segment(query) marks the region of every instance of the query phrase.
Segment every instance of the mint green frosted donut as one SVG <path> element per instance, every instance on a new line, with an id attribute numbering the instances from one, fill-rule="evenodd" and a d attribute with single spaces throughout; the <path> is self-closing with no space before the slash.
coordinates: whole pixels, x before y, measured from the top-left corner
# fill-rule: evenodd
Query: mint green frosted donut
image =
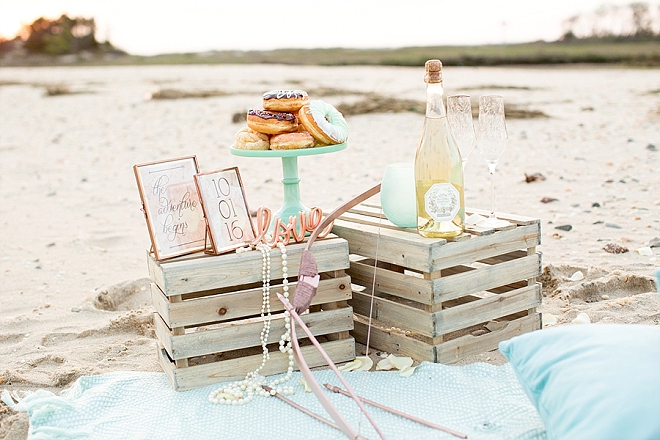
<path id="1" fill-rule="evenodd" d="M 338 143 L 344 143 L 348 139 L 349 131 L 348 125 L 343 116 L 335 107 L 321 100 L 311 100 L 309 103 L 309 109 L 314 120 L 322 131 Z"/>

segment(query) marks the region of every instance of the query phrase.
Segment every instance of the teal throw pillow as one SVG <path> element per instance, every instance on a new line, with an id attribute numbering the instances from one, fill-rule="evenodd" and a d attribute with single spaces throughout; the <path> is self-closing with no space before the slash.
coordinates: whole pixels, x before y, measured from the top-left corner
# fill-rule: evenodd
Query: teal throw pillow
<path id="1" fill-rule="evenodd" d="M 549 440 L 627 440 L 660 440 L 660 326 L 588 324 L 563 326 L 531 332 L 500 343 L 498 348 L 510 362 L 526 392 L 539 412 L 545 424 Z"/>

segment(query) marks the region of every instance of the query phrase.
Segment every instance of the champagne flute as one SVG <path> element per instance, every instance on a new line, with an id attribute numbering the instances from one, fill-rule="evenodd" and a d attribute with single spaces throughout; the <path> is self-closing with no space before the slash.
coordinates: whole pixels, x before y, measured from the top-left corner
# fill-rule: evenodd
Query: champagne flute
<path id="1" fill-rule="evenodd" d="M 505 148 L 508 137 L 505 121 L 504 102 L 502 96 L 494 95 L 480 96 L 479 103 L 479 124 L 476 137 L 476 147 L 486 162 L 490 173 L 491 191 L 491 211 L 489 217 L 478 224 L 478 226 L 490 228 L 501 228 L 510 225 L 508 221 L 498 219 L 495 215 L 494 208 L 494 175 L 496 167 Z"/>
<path id="2" fill-rule="evenodd" d="M 471 101 L 469 95 L 452 95 L 447 98 L 447 117 L 453 135 L 458 145 L 462 161 L 462 169 L 464 170 L 469 156 L 474 148 L 475 138 L 475 134 L 472 117 Z"/>

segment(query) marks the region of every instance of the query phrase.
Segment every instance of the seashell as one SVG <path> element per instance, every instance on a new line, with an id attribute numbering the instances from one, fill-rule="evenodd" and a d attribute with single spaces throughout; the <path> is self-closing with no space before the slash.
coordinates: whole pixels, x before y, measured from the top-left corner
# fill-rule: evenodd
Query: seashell
<path id="1" fill-rule="evenodd" d="M 580 312 L 575 319 L 572 320 L 572 324 L 591 324 L 590 318 L 589 317 L 586 313 L 582 312 Z"/>
<path id="2" fill-rule="evenodd" d="M 399 375 L 402 377 L 409 377 L 413 374 L 417 367 L 418 366 L 412 367 L 413 366 L 409 366 L 400 370 L 400 371 Z"/>
<path id="3" fill-rule="evenodd" d="M 306 392 L 308 393 L 312 391 L 310 387 L 309 386 L 306 381 L 301 378 L 298 378 L 299 382 L 303 385 L 305 392 Z"/>
<path id="4" fill-rule="evenodd" d="M 377 363 L 376 368 L 377 371 L 386 370 L 390 370 L 396 367 L 390 363 L 390 362 L 388 358 L 386 358 L 381 360 Z"/>
<path id="5" fill-rule="evenodd" d="M 353 371 L 358 368 L 362 366 L 362 361 L 356 359 L 343 365 L 339 367 L 338 368 L 339 371 L 344 371 L 349 372 Z"/>
<path id="6" fill-rule="evenodd" d="M 388 359 L 391 364 L 396 368 L 400 370 L 402 370 L 407 367 L 410 367 L 413 363 L 413 359 L 410 357 L 397 357 L 392 354 L 390 354 L 387 359 Z"/>
<path id="7" fill-rule="evenodd" d="M 373 364 L 373 360 L 368 356 L 359 356 L 355 359 L 358 360 L 363 364 L 352 371 L 368 371 L 372 368 Z"/>
<path id="8" fill-rule="evenodd" d="M 550 313 L 542 313 L 542 326 L 545 327 L 555 325 L 557 324 L 557 316 Z"/>
<path id="9" fill-rule="evenodd" d="M 652 250 L 651 247 L 647 247 L 649 246 L 645 247 L 639 248 L 635 250 L 639 255 L 646 256 L 652 256 L 654 255 Z"/>
<path id="10" fill-rule="evenodd" d="M 571 275 L 568 279 L 571 281 L 579 281 L 583 279 L 584 279 L 584 275 L 582 271 L 577 271 Z"/>
<path id="11" fill-rule="evenodd" d="M 487 218 L 481 215 L 477 214 L 472 214 L 466 218 L 465 223 L 467 225 L 476 225 L 482 221 L 487 219 Z"/>

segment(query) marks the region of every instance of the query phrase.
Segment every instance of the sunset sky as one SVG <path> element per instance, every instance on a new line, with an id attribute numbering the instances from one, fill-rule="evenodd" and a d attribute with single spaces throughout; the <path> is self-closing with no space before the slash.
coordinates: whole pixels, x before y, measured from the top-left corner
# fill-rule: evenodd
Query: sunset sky
<path id="1" fill-rule="evenodd" d="M 602 5 L 628 5 L 633 0 L 555 0 L 548 2 L 525 0 L 299 0 L 276 1 L 270 0 L 231 1 L 209 0 L 8 0 L 0 2 L 0 36 L 11 38 L 25 25 L 41 16 L 56 18 L 63 14 L 96 18 L 97 35 L 101 41 L 108 39 L 116 46 L 130 53 L 148 55 L 171 52 L 198 52 L 210 50 L 243 50 L 280 48 L 345 47 L 367 48 L 442 45 L 496 44 L 558 39 L 564 31 L 563 22 L 569 17 L 580 14 L 592 14 Z M 660 0 L 647 1 L 656 17 L 660 12 Z"/>

